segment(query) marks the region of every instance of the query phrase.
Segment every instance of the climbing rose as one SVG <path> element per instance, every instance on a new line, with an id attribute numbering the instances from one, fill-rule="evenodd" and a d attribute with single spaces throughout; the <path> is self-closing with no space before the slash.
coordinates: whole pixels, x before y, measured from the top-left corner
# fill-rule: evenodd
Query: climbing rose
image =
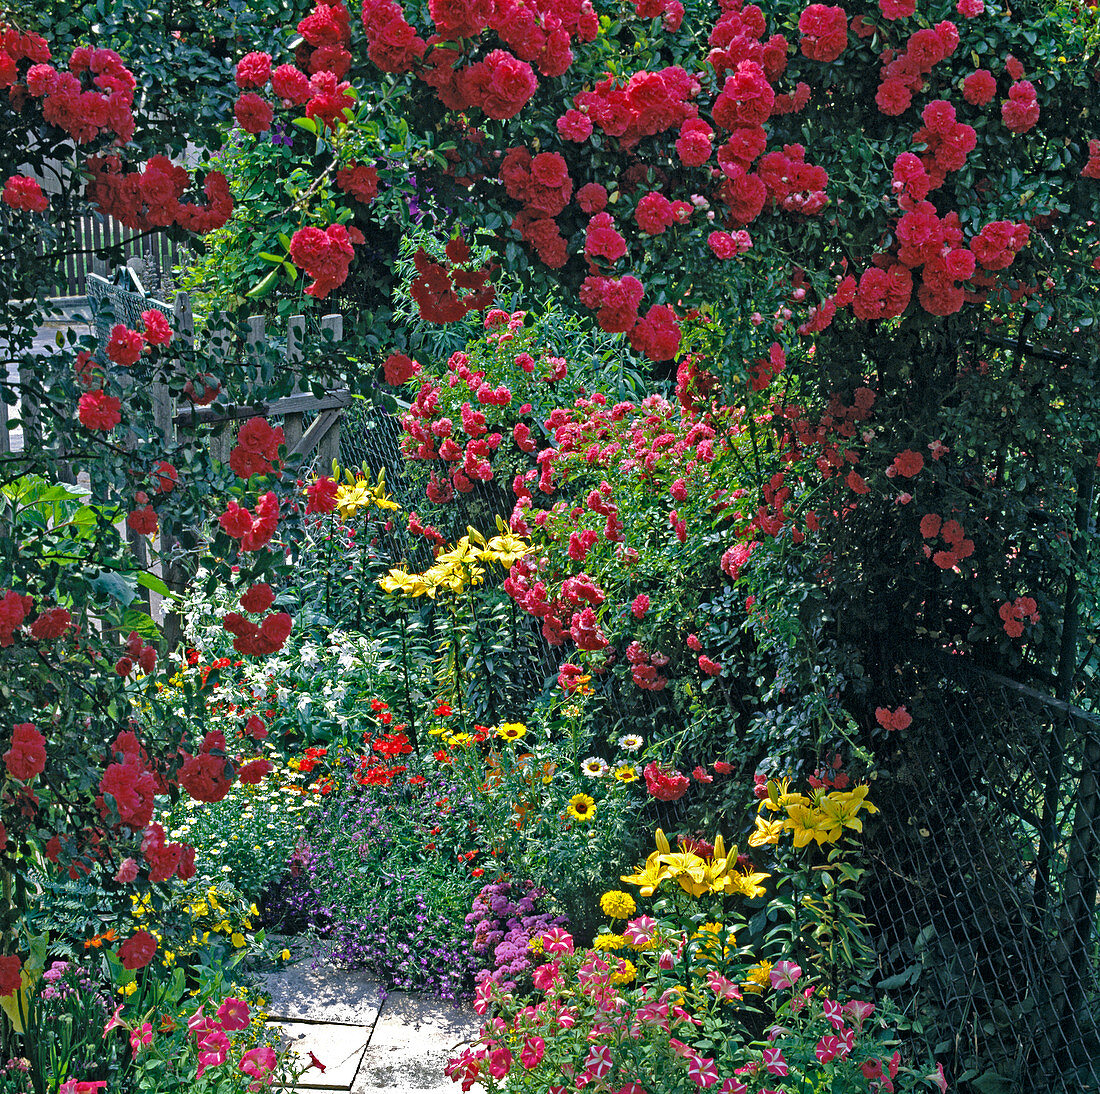
<path id="1" fill-rule="evenodd" d="M 21 975 L 22 967 L 21 959 L 16 955 L 2 955 L 0 959 L 0 996 L 10 996 L 21 987 L 22 981 Z"/>
<path id="2" fill-rule="evenodd" d="M 49 206 L 49 201 L 42 191 L 38 183 L 35 179 L 23 176 L 13 175 L 7 179 L 0 199 L 14 209 L 21 211 L 36 212 L 44 212 Z"/>
<path id="3" fill-rule="evenodd" d="M 690 785 L 689 779 L 676 769 L 667 769 L 651 761 L 643 770 L 648 790 L 652 796 L 662 801 L 677 801 L 685 795 Z"/>
<path id="4" fill-rule="evenodd" d="M 271 66 L 272 59 L 269 54 L 262 52 L 249 52 L 237 64 L 235 73 L 237 86 L 242 89 L 255 88 L 261 88 L 270 80 L 272 71 Z"/>
<path id="5" fill-rule="evenodd" d="M 996 92 L 996 81 L 992 74 L 989 70 L 980 68 L 963 79 L 963 96 L 968 103 L 978 106 L 990 103 Z"/>
<path id="6" fill-rule="evenodd" d="M 157 944 L 153 936 L 147 931 L 139 930 L 122 944 L 117 952 L 124 968 L 130 970 L 135 970 L 143 968 L 150 964 L 156 952 Z"/>
<path id="7" fill-rule="evenodd" d="M 23 781 L 28 781 L 44 771 L 46 759 L 45 738 L 37 730 L 33 723 L 20 723 L 13 726 L 12 746 L 3 756 L 10 777 Z"/>
<path id="8" fill-rule="evenodd" d="M 106 431 L 121 423 L 121 400 L 117 397 L 108 395 L 102 390 L 84 393 L 80 398 L 78 405 L 78 419 L 85 428 Z"/>
<path id="9" fill-rule="evenodd" d="M 244 130 L 252 134 L 258 134 L 270 129 L 273 119 L 273 109 L 267 101 L 254 92 L 246 92 L 237 99 L 234 109 L 234 115 L 237 121 Z"/>
<path id="10" fill-rule="evenodd" d="M 171 327 L 166 317 L 158 309 L 151 309 L 140 313 L 143 324 L 145 341 L 151 346 L 164 346 L 170 343 L 172 335 Z"/>
<path id="11" fill-rule="evenodd" d="M 827 63 L 836 60 L 847 46 L 848 16 L 842 7 L 816 3 L 808 6 L 801 14 L 798 25 L 802 36 L 800 43 L 801 52 L 809 59 Z"/>
<path id="12" fill-rule="evenodd" d="M 878 724 L 888 730 L 905 730 L 912 722 L 912 717 L 903 704 L 892 711 L 884 707 L 877 708 L 875 713 Z"/>
<path id="13" fill-rule="evenodd" d="M 144 346 L 145 340 L 140 333 L 129 329 L 122 324 L 115 324 L 112 329 L 106 349 L 107 356 L 117 364 L 123 367 L 130 367 L 138 361 Z"/>
<path id="14" fill-rule="evenodd" d="M 240 605 L 247 611 L 254 613 L 264 612 L 274 603 L 274 592 L 267 583 L 260 582 L 253 585 L 240 597 Z"/>
<path id="15" fill-rule="evenodd" d="M 71 625 L 71 614 L 64 608 L 56 607 L 42 612 L 30 627 L 31 637 L 37 641 L 52 640 L 62 637 L 69 629 Z"/>

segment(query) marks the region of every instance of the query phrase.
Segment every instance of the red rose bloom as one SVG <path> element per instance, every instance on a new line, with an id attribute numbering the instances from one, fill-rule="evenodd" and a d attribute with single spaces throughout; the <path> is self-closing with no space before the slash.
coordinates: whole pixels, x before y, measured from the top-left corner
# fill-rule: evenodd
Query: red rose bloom
<path id="1" fill-rule="evenodd" d="M 500 120 L 506 120 L 517 115 L 534 94 L 539 84 L 531 66 L 504 50 L 492 50 L 484 60 L 469 67 L 465 77 L 465 88 L 472 103 L 480 108 L 488 117 Z"/>
<path id="2" fill-rule="evenodd" d="M 106 349 L 107 356 L 117 364 L 123 367 L 130 367 L 137 362 L 140 357 L 145 341 L 141 334 L 128 328 L 121 324 L 115 324 L 112 330 Z"/>
<path id="3" fill-rule="evenodd" d="M 275 69 L 271 78 L 272 88 L 276 96 L 286 105 L 300 105 L 308 101 L 311 95 L 312 91 L 308 76 L 295 66 L 288 64 L 284 64 Z"/>
<path id="4" fill-rule="evenodd" d="M 106 431 L 119 424 L 121 420 L 121 403 L 118 397 L 107 395 L 103 390 L 85 393 L 80 397 L 78 405 L 78 419 L 85 428 Z"/>
<path id="5" fill-rule="evenodd" d="M 350 263 L 354 256 L 352 241 L 347 228 L 342 225 L 332 225 L 324 230 L 314 227 L 302 228 L 295 232 L 291 240 L 291 260 L 314 280 L 306 289 L 306 293 L 321 300 L 346 280 Z"/>
<path id="6" fill-rule="evenodd" d="M 242 766 L 238 772 L 239 781 L 246 785 L 257 785 L 262 781 L 263 777 L 273 770 L 273 766 L 270 761 L 261 758 L 252 761 Z"/>
<path id="7" fill-rule="evenodd" d="M 802 36 L 800 43 L 801 52 L 809 59 L 828 63 L 837 59 L 847 46 L 848 16 L 842 7 L 815 3 L 808 6 L 801 14 L 798 25 Z"/>
<path id="8" fill-rule="evenodd" d="M 245 131 L 254 134 L 258 134 L 270 129 L 273 118 L 273 108 L 266 100 L 254 92 L 246 92 L 237 99 L 234 109 L 234 115 L 237 121 Z"/>
<path id="9" fill-rule="evenodd" d="M 1040 117 L 1040 109 L 1038 105 L 1034 86 L 1030 81 L 1020 80 L 1010 87 L 1008 101 L 1002 104 L 1002 119 L 1007 128 L 1013 133 L 1022 134 L 1034 127 Z"/>
<path id="10" fill-rule="evenodd" d="M 963 94 L 966 101 L 973 105 L 984 105 L 990 102 L 996 93 L 996 80 L 988 69 L 978 69 L 966 77 L 963 82 Z"/>
<path id="11" fill-rule="evenodd" d="M 306 510 L 306 514 L 320 513 L 324 514 L 333 512 L 336 507 L 336 496 L 338 485 L 335 481 L 328 477 L 322 476 L 315 480 L 307 489 L 308 502 Z"/>
<path id="12" fill-rule="evenodd" d="M 384 364 L 384 377 L 387 384 L 395 387 L 405 383 L 421 371 L 421 365 L 404 354 L 394 353 L 387 358 Z"/>
<path id="13" fill-rule="evenodd" d="M 589 116 L 575 109 L 569 109 L 563 116 L 559 117 L 556 124 L 559 135 L 564 139 L 579 143 L 583 143 L 591 134 L 593 130 L 593 123 Z"/>
<path id="14" fill-rule="evenodd" d="M 264 612 L 271 606 L 275 599 L 273 589 L 266 583 L 260 582 L 251 586 L 240 598 L 240 605 L 247 611 L 254 613 Z"/>
<path id="15" fill-rule="evenodd" d="M 154 535 L 158 527 L 158 519 L 155 510 L 149 505 L 145 505 L 130 512 L 126 519 L 127 526 L 136 533 L 142 535 Z"/>
<path id="16" fill-rule="evenodd" d="M 10 996 L 22 986 L 22 961 L 17 955 L 1 955 L 0 960 L 0 996 Z"/>
<path id="17" fill-rule="evenodd" d="M 168 345 L 171 341 L 172 333 L 168 319 L 156 308 L 142 312 L 141 316 L 144 328 L 144 338 L 149 345 L 160 346 Z"/>
<path id="18" fill-rule="evenodd" d="M 36 212 L 44 212 L 49 206 L 49 202 L 36 180 L 25 176 L 13 175 L 7 179 L 0 199 L 14 209 L 21 211 Z"/>
<path id="19" fill-rule="evenodd" d="M 361 203 L 369 205 L 377 195 L 379 186 L 379 178 L 377 169 L 372 166 L 359 164 L 336 171 L 336 183 L 339 188 L 352 196 Z"/>
<path id="20" fill-rule="evenodd" d="M 271 77 L 272 70 L 271 66 L 272 60 L 269 54 L 262 52 L 250 52 L 239 61 L 236 67 L 236 82 L 238 87 L 243 89 L 264 87 Z"/>
<path id="21" fill-rule="evenodd" d="M 586 228 L 585 255 L 591 259 L 601 257 L 613 263 L 624 256 L 627 250 L 625 238 L 616 230 L 612 216 L 604 211 L 592 217 Z"/>
<path id="22" fill-rule="evenodd" d="M 601 185 L 596 183 L 587 183 L 577 191 L 575 198 L 577 203 L 584 212 L 591 214 L 602 212 L 606 207 L 608 200 L 607 190 Z"/>
<path id="23" fill-rule="evenodd" d="M 155 938 L 147 931 L 139 930 L 122 944 L 117 952 L 123 966 L 126 970 L 135 970 L 143 968 L 150 964 L 156 952 L 157 946 Z"/>
<path id="24" fill-rule="evenodd" d="M 667 769 L 651 761 L 643 770 L 648 792 L 658 800 L 670 802 L 679 800 L 686 794 L 690 784 L 689 779 L 676 769 Z"/>
<path id="25" fill-rule="evenodd" d="M 26 782 L 43 772 L 46 763 L 45 739 L 37 730 L 33 723 L 23 723 L 13 726 L 12 746 L 3 756 L 9 775 L 14 778 Z"/>
<path id="26" fill-rule="evenodd" d="M 65 635 L 71 626 L 71 615 L 65 608 L 56 607 L 42 612 L 30 627 L 31 637 L 37 641 L 55 640 Z"/>

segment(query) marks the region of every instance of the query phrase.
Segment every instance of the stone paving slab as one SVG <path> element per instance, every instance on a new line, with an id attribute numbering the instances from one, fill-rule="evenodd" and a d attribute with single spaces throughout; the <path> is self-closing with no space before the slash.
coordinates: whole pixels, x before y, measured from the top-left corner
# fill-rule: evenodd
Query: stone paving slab
<path id="1" fill-rule="evenodd" d="M 350 1094 L 378 1094 L 381 1090 L 391 1094 L 456 1094 L 461 1089 L 446 1077 L 443 1070 L 449 1058 L 479 1030 L 479 1020 L 468 1003 L 457 1007 L 440 1000 L 401 992 L 390 992 L 386 999 Z"/>
<path id="2" fill-rule="evenodd" d="M 361 971 L 342 971 L 328 967 L 312 968 L 312 962 L 303 962 L 262 976 L 264 987 L 271 1000 L 267 1010 L 272 1019 L 342 1024 L 372 1028 L 378 1018 L 381 1006 L 381 986 L 368 973 Z"/>
<path id="3" fill-rule="evenodd" d="M 311 1051 L 325 1067 L 324 1072 L 312 1067 L 303 1074 L 295 1089 L 322 1091 L 349 1091 L 357 1074 L 371 1033 L 370 1027 L 324 1023 L 272 1022 L 272 1026 L 281 1032 L 284 1042 L 288 1043 L 298 1057 L 298 1066 L 304 1067 L 309 1064 Z"/>

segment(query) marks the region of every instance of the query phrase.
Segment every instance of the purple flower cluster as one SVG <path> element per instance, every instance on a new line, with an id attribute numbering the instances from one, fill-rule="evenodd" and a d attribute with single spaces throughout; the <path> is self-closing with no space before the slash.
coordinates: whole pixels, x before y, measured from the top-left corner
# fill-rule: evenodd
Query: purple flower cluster
<path id="1" fill-rule="evenodd" d="M 529 949 L 531 939 L 557 927 L 565 927 L 568 923 L 566 916 L 537 911 L 538 903 L 548 894 L 529 880 L 515 885 L 509 880 L 500 880 L 484 886 L 474 899 L 472 911 L 465 918 L 466 926 L 474 935 L 473 952 L 481 957 L 482 966 L 490 969 L 489 978 L 497 982 L 506 991 L 514 990 L 518 980 L 530 972 L 534 964 L 541 959 Z"/>

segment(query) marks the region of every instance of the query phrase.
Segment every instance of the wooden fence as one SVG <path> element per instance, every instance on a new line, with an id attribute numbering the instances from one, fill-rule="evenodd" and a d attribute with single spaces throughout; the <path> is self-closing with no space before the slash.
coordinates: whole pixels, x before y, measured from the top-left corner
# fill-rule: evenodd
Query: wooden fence
<path id="1" fill-rule="evenodd" d="M 89 274 L 106 274 L 107 264 L 99 255 L 114 247 L 113 261 L 124 264 L 130 258 L 140 257 L 151 275 L 148 279 L 162 292 L 166 283 L 170 281 L 173 267 L 178 266 L 189 251 L 162 231 L 143 233 L 125 227 L 111 217 L 95 216 L 89 214 L 72 221 L 68 232 L 59 243 L 51 243 L 50 252 L 61 251 L 54 294 L 61 297 L 86 297 Z M 37 248 L 40 258 L 46 254 L 45 243 L 40 241 Z"/>

